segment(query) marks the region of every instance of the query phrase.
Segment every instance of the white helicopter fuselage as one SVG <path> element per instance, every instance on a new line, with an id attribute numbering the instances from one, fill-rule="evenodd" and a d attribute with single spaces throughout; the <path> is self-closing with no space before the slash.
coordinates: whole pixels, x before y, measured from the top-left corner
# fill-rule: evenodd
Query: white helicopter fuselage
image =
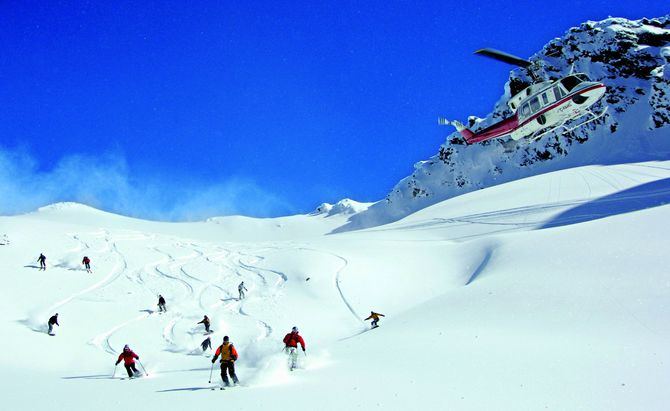
<path id="1" fill-rule="evenodd" d="M 578 73 L 554 82 L 544 82 L 532 85 L 513 97 L 508 103 L 509 107 L 517 110 L 518 125 L 510 134 L 511 139 L 516 140 L 535 135 L 543 130 L 563 125 L 570 120 L 578 118 L 588 113 L 590 108 L 594 104 L 604 95 L 606 88 L 602 83 L 590 81 L 585 75 Z"/>

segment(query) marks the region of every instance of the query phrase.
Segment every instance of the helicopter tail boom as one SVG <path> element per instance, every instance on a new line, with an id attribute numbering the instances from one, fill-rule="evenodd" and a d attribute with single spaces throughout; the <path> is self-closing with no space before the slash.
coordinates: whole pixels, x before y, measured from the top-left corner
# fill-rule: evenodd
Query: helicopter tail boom
<path id="1" fill-rule="evenodd" d="M 466 141 L 468 143 L 475 135 L 472 131 L 467 128 L 460 122 L 456 120 L 454 120 L 449 123 L 454 126 L 461 135 Z"/>

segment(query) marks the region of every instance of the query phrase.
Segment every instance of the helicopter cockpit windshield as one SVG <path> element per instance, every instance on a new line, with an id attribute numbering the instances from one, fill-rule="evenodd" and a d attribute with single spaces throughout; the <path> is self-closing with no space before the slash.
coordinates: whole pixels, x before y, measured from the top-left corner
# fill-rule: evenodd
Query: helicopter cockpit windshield
<path id="1" fill-rule="evenodd" d="M 575 74 L 562 79 L 561 84 L 565 87 L 568 92 L 572 91 L 577 85 L 583 82 L 587 82 L 591 80 L 584 74 Z"/>

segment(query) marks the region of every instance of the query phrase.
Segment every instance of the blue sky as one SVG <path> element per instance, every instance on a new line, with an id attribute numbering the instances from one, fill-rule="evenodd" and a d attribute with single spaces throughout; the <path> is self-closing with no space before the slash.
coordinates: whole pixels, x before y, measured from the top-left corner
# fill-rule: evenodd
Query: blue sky
<path id="1" fill-rule="evenodd" d="M 77 201 L 122 214 L 160 220 L 189 220 L 228 214 L 272 216 L 309 212 L 323 201 L 334 202 L 346 196 L 362 202 L 382 199 L 399 179 L 411 173 L 413 163 L 433 155 L 452 130 L 436 125 L 438 115 L 464 120 L 469 115 L 485 116 L 502 93 L 510 67 L 471 54 L 480 47 L 496 47 L 526 58 L 579 22 L 615 17 L 656 17 L 668 12 L 661 2 L 617 1 L 581 1 L 539 2 L 526 0 L 514 2 L 395 1 L 279 2 L 81 2 L 7 1 L 0 3 L 0 37 L 3 43 L 0 69 L 0 215 L 25 212 L 55 201 Z"/>

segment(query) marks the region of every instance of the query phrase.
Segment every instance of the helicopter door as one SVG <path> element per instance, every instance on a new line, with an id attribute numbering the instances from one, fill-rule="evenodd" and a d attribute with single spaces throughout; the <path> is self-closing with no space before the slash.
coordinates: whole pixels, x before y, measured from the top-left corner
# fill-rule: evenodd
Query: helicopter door
<path id="1" fill-rule="evenodd" d="M 530 106 L 532 113 L 535 113 L 540 110 L 540 103 L 539 98 L 537 95 L 530 100 Z"/>

